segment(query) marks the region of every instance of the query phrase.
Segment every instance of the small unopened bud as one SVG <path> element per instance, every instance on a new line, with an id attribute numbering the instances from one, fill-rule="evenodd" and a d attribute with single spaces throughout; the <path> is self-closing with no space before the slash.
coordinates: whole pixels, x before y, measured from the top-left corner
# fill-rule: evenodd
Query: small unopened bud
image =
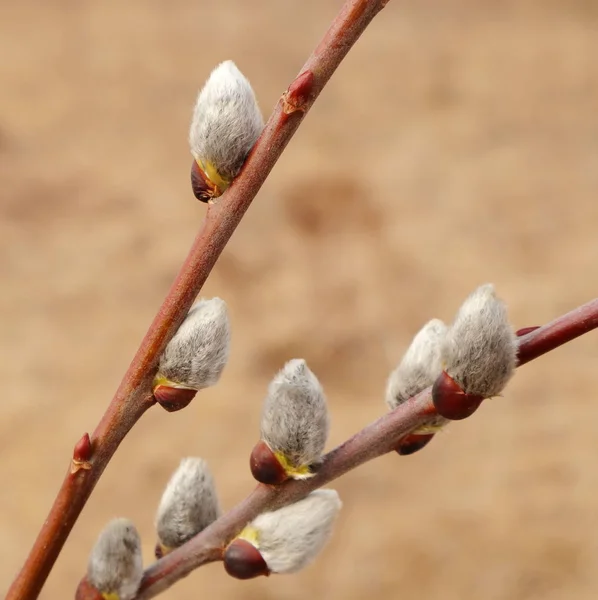
<path id="1" fill-rule="evenodd" d="M 115 519 L 109 523 L 100 535 L 90 555 L 87 572 L 86 583 L 80 585 L 81 593 L 89 593 L 89 584 L 101 593 L 104 598 L 123 600 L 130 600 L 135 596 L 141 582 L 143 571 L 140 537 L 133 523 L 126 519 Z"/>
<path id="2" fill-rule="evenodd" d="M 425 324 L 415 336 L 397 368 L 392 372 L 388 380 L 386 392 L 386 402 L 390 410 L 394 409 L 433 384 L 435 380 L 442 370 L 440 356 L 442 340 L 446 334 L 447 327 L 440 319 L 434 319 Z M 434 434 L 447 424 L 448 420 L 439 415 L 432 415 L 423 425 L 401 440 L 396 449 L 400 455 L 410 455 L 420 450 L 430 442 Z"/>
<path id="3" fill-rule="evenodd" d="M 81 470 L 91 470 L 92 466 L 90 462 L 92 451 L 92 446 L 89 434 L 85 432 L 81 438 L 74 447 L 70 470 L 72 474 L 76 473 Z"/>
<path id="4" fill-rule="evenodd" d="M 274 378 L 270 384 L 261 417 L 261 441 L 252 454 L 251 465 L 254 478 L 264 483 L 279 483 L 286 477 L 282 476 L 279 481 L 272 481 L 270 474 L 277 469 L 271 460 L 278 462 L 287 478 L 304 479 L 313 476 L 312 467 L 319 462 L 326 443 L 329 430 L 329 419 L 326 401 L 321 385 L 303 359 L 293 359 L 285 364 L 283 368 Z M 268 449 L 273 456 L 268 459 Z"/>
<path id="5" fill-rule="evenodd" d="M 189 134 L 191 152 L 195 159 L 197 166 L 192 168 L 192 184 L 196 197 L 202 201 L 207 201 L 222 194 L 239 172 L 249 152 L 261 134 L 264 124 L 252 87 L 233 62 L 229 60 L 222 63 L 214 69 L 198 96 L 195 106 Z"/>
<path id="6" fill-rule="evenodd" d="M 224 564 L 229 574 L 244 579 L 270 573 L 295 573 L 312 562 L 330 538 L 334 522 L 342 504 L 335 490 L 316 490 L 298 502 L 275 511 L 261 514 L 249 524 L 227 548 L 224 554 Z M 268 570 L 266 570 L 249 545 L 258 550 Z"/>
<path id="7" fill-rule="evenodd" d="M 282 97 L 282 102 L 283 112 L 288 115 L 298 112 L 305 112 L 308 103 L 313 92 L 314 82 L 314 76 L 312 71 L 308 70 L 300 74 L 291 84 Z"/>
<path id="8" fill-rule="evenodd" d="M 230 330 L 227 311 L 225 302 L 218 297 L 208 300 L 201 300 L 194 305 L 177 332 L 169 343 L 161 356 L 158 371 L 154 381 L 153 393 L 157 401 L 166 409 L 170 411 L 179 410 L 188 405 L 198 390 L 214 385 L 219 379 L 228 359 L 230 339 Z"/>
<path id="9" fill-rule="evenodd" d="M 200 458 L 184 458 L 178 468 L 172 476 L 163 493 L 156 516 L 156 526 L 158 537 L 158 542 L 156 546 L 156 557 L 160 558 L 186 542 L 204 529 L 217 519 L 220 513 L 220 509 L 213 479 L 206 462 Z"/>
<path id="10" fill-rule="evenodd" d="M 487 398 L 500 394 L 515 371 L 518 341 L 509 323 L 506 307 L 503 302 L 496 297 L 494 288 L 490 283 L 477 288 L 465 301 L 459 310 L 453 324 L 449 329 L 443 341 L 441 353 L 444 369 L 465 394 Z"/>

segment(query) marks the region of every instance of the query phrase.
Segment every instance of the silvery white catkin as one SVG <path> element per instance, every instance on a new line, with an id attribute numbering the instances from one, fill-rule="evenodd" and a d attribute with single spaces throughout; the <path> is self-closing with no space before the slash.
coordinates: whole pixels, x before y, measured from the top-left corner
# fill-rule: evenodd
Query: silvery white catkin
<path id="1" fill-rule="evenodd" d="M 395 408 L 433 384 L 435 380 L 442 371 L 441 356 L 441 345 L 448 328 L 440 319 L 433 319 L 424 325 L 414 337 L 400 363 L 389 377 L 386 392 L 386 402 L 391 411 Z M 431 429 L 437 429 L 449 422 L 441 416 L 437 414 L 416 432 L 424 433 Z"/>
<path id="2" fill-rule="evenodd" d="M 442 341 L 447 331 L 447 327 L 440 319 L 433 319 L 424 325 L 415 336 L 397 368 L 392 372 L 387 383 L 386 398 L 387 405 L 391 410 L 433 384 L 435 380 L 442 370 L 440 354 Z"/>
<path id="3" fill-rule="evenodd" d="M 163 493 L 157 513 L 156 522 L 156 527 L 160 543 L 167 548 L 173 549 L 180 546 L 209 525 L 217 519 L 220 513 L 220 509 L 213 478 L 206 462 L 200 458 L 184 458 L 178 468 L 172 476 Z"/>
<path id="4" fill-rule="evenodd" d="M 221 177 L 229 183 L 238 173 L 249 151 L 255 143 L 264 128 L 263 119 L 252 88 L 249 82 L 232 61 L 228 60 L 222 63 L 215 68 L 199 94 L 195 106 L 189 136 L 191 152 L 196 159 L 201 160 L 204 164 L 211 163 Z"/>
<path id="5" fill-rule="evenodd" d="M 460 308 L 453 324 L 449 329 L 443 341 L 441 355 L 445 370 L 466 393 L 487 398 L 498 395 L 503 389 L 515 371 L 518 341 L 515 334 L 509 323 L 506 307 L 504 303 L 496 297 L 494 287 L 489 283 L 478 288 L 468 297 Z"/>
<path id="6" fill-rule="evenodd" d="M 160 358 L 158 376 L 180 385 L 199 390 L 215 384 L 219 379 L 228 359 L 230 340 L 230 326 L 225 302 L 219 298 L 213 298 L 209 300 L 201 300 L 193 306 L 177 332 L 167 346 Z"/>
<path id="7" fill-rule="evenodd" d="M 111 521 L 101 533 L 91 552 L 88 564 L 87 579 L 97 590 L 104 594 L 117 593 L 119 600 L 129 600 L 135 596 L 141 582 L 143 571 L 140 537 L 133 523 L 127 519 L 119 518 Z"/>
<path id="8" fill-rule="evenodd" d="M 320 459 L 326 443 L 330 426 L 326 400 L 321 386 L 317 378 L 303 359 L 294 359 L 287 362 L 270 383 L 261 418 L 261 437 L 275 453 L 281 453 L 293 467 L 297 468 L 312 464 Z"/>
<path id="9" fill-rule="evenodd" d="M 330 538 L 334 522 L 342 506 L 340 499 L 336 491 L 322 488 L 311 493 L 304 499 L 275 511 L 261 514 L 248 526 L 255 531 L 255 539 L 248 539 L 259 551 L 272 573 L 290 573 L 297 572 L 311 563 Z"/>

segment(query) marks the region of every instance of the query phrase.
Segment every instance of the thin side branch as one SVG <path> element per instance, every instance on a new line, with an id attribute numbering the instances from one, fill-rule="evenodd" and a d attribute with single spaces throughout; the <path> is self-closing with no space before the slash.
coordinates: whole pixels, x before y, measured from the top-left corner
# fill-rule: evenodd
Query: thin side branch
<path id="1" fill-rule="evenodd" d="M 45 522 L 24 565 L 8 592 L 7 600 L 33 600 L 38 596 L 71 530 L 105 468 L 126 435 L 146 410 L 155 403 L 151 393 L 151 384 L 160 355 L 180 325 L 207 278 L 220 254 L 273 167 L 313 103 L 340 63 L 374 17 L 383 8 L 387 0 L 347 0 L 322 40 L 278 103 L 263 132 L 247 160 L 242 171 L 225 194 L 209 207 L 201 228 L 185 261 L 164 302 L 150 327 L 105 414 L 91 437 L 91 451 L 85 467 L 71 472 L 71 465 Z"/>
<path id="2" fill-rule="evenodd" d="M 418 427 L 435 412 L 430 387 L 366 427 L 351 438 L 324 456 L 322 464 L 314 478 L 303 480 L 291 480 L 279 486 L 258 485 L 246 499 L 188 542 L 155 563 L 146 570 L 136 600 L 147 600 L 154 597 L 200 566 L 222 559 L 223 549 L 243 528 L 259 514 L 298 501 L 312 491 L 323 486 L 364 463 L 394 450 L 399 440 Z M 598 327 L 598 298 L 521 337 L 519 344 L 519 366 L 524 364 Z"/>

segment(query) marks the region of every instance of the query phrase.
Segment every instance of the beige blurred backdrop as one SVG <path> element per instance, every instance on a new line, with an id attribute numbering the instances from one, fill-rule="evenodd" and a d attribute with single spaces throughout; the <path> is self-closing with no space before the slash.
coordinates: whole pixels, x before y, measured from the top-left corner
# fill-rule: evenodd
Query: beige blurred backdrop
<path id="1" fill-rule="evenodd" d="M 220 385 L 203 393 L 182 413 L 151 409 L 122 444 L 73 531 L 41 597 L 71 598 L 101 526 L 114 516 L 132 517 L 142 534 L 145 562 L 152 561 L 154 511 L 165 483 L 181 457 L 198 454 L 210 461 L 225 508 L 233 505 L 253 488 L 247 457 L 258 436 L 260 405 L 270 378 L 286 359 L 304 356 L 325 385 L 333 418 L 330 448 L 382 414 L 385 379 L 417 329 L 432 316 L 450 320 L 464 297 L 480 283 L 493 282 L 508 304 L 515 327 L 540 324 L 596 296 L 598 253 L 598 3 L 594 0 L 395 0 L 379 15 L 334 76 L 275 168 L 223 255 L 204 290 L 228 301 L 233 325 L 232 357 Z M 302 0 L 45 1 L 0 2 L 0 375 L 3 387 L 0 426 L 0 592 L 4 592 L 25 557 L 61 483 L 75 441 L 97 423 L 175 275 L 206 211 L 190 192 L 187 128 L 196 92 L 217 62 L 233 58 L 252 82 L 266 116 L 321 37 L 342 1 Z M 598 336 L 590 335 L 522 369 L 501 398 L 486 403 L 472 419 L 452 426 L 418 456 L 380 458 L 336 482 L 345 505 L 333 539 L 316 564 L 297 575 L 242 582 L 228 578 L 219 564 L 200 569 L 162 596 L 166 599 L 302 599 L 586 600 L 598 595 L 598 369 Z"/>

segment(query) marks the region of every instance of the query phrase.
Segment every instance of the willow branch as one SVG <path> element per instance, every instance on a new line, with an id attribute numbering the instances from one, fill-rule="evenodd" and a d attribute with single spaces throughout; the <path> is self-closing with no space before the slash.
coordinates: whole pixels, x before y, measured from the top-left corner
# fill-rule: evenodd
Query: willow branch
<path id="1" fill-rule="evenodd" d="M 155 596 L 202 565 L 222 559 L 223 549 L 248 523 L 261 513 L 276 509 L 299 500 L 310 492 L 325 485 L 364 463 L 394 450 L 401 439 L 424 423 L 435 411 L 432 401 L 431 386 L 363 429 L 347 441 L 324 456 L 322 464 L 314 478 L 303 480 L 290 480 L 279 486 L 258 485 L 246 499 L 188 542 L 152 565 L 145 572 L 136 600 L 146 600 Z M 519 341 L 518 361 L 520 366 L 598 327 L 598 298 L 521 337 Z"/>
<path id="2" fill-rule="evenodd" d="M 72 463 L 45 522 L 22 569 L 9 589 L 7 600 L 32 600 L 38 596 L 75 522 L 109 461 L 126 435 L 147 409 L 152 406 L 151 384 L 160 354 L 180 325 L 226 244 L 308 110 L 345 56 L 377 13 L 381 10 L 388 0 L 347 0 L 320 43 L 276 106 L 242 171 L 224 195 L 214 204 L 209 207 L 201 228 L 181 269 L 147 333 L 107 410 L 91 437 L 88 456 L 74 457 L 80 466 L 73 472 Z"/>

